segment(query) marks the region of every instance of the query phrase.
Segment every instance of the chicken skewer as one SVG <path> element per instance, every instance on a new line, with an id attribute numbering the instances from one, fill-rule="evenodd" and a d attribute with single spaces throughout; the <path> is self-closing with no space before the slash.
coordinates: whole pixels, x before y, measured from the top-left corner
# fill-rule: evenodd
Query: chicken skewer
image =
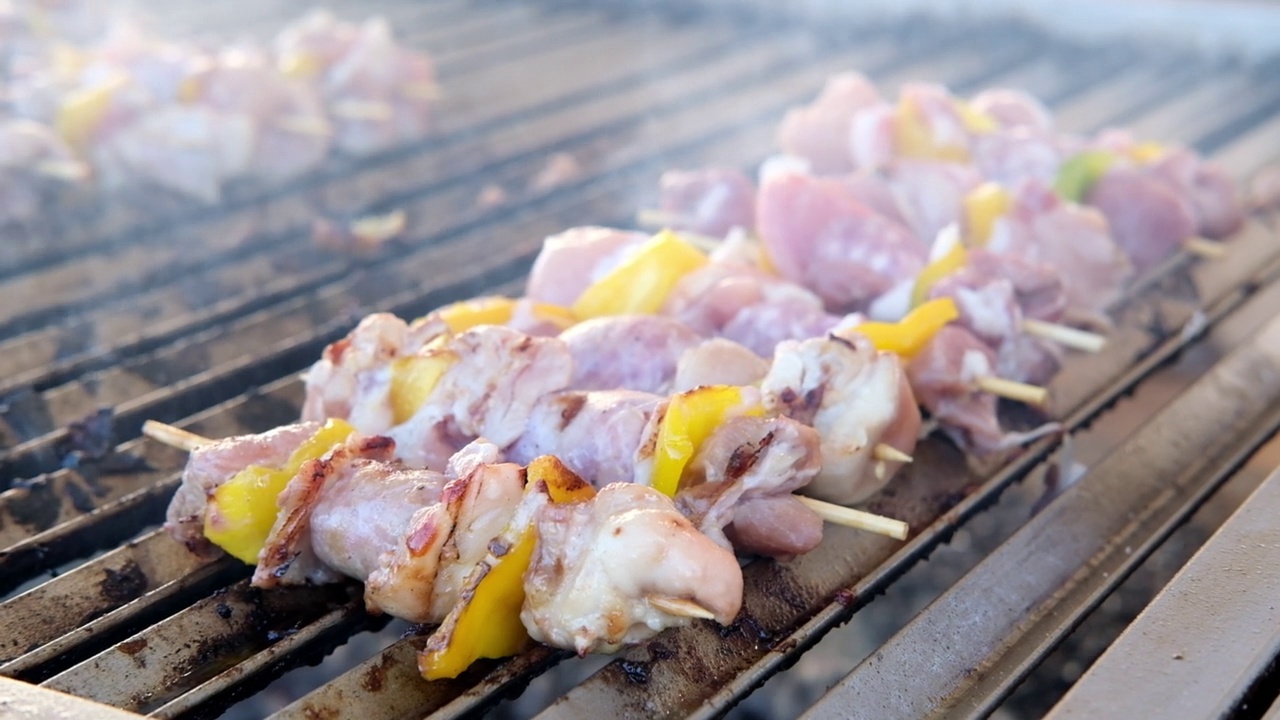
<path id="1" fill-rule="evenodd" d="M 1100 351 L 1105 346 L 1106 338 L 1102 335 L 1055 322 L 1049 322 L 1041 319 L 1024 317 L 1018 322 L 1018 327 L 1023 333 L 1050 341 L 1070 349 L 1095 353 Z M 669 212 L 656 210 L 642 210 L 637 215 L 638 224 L 642 227 L 655 230 L 672 229 L 680 232 L 680 236 L 699 249 L 709 253 L 714 251 L 724 241 L 713 237 L 691 233 L 678 229 L 697 224 L 690 219 Z"/>

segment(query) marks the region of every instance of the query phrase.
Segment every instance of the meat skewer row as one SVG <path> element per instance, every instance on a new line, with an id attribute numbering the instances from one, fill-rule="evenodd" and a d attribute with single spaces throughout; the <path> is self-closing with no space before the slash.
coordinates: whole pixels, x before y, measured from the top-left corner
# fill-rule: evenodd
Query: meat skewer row
<path id="1" fill-rule="evenodd" d="M 731 623 L 741 605 L 742 575 L 734 555 L 699 532 L 664 494 L 640 485 L 608 485 L 597 492 L 552 457 L 540 458 L 525 467 L 498 461 L 495 447 L 481 441 L 461 451 L 445 473 L 410 469 L 391 459 L 395 445 L 388 437 L 360 437 L 338 420 L 324 424 L 304 423 L 257 435 L 212 441 L 161 425 L 148 425 L 148 435 L 192 447 L 183 485 L 170 508 L 167 529 L 195 551 L 207 552 L 211 541 L 257 567 L 252 583 L 258 587 L 333 582 L 346 575 L 364 583 L 367 607 L 415 622 L 442 623 L 424 653 L 423 670 L 429 678 L 454 676 L 479 657 L 503 657 L 520 651 L 530 638 L 580 652 L 610 651 L 696 618 Z M 203 504 L 203 527 L 196 527 L 187 514 Z"/>
<path id="2" fill-rule="evenodd" d="M 938 85 L 910 84 L 903 87 L 897 106 L 885 102 L 866 79 L 853 73 L 833 77 L 814 104 L 791 111 L 778 130 L 783 151 L 809 158 L 817 172 L 836 173 L 857 169 L 894 172 L 900 161 L 923 161 L 970 165 L 987 179 L 1011 185 L 1030 178 L 1056 186 L 1064 199 L 1088 202 L 1104 212 L 1119 244 L 1130 254 L 1139 270 L 1148 268 L 1151 256 L 1165 257 L 1191 238 L 1190 249 L 1213 247 L 1194 237 L 1198 234 L 1218 240 L 1237 230 L 1244 217 L 1232 183 L 1221 170 L 1183 148 L 1168 148 L 1152 143 L 1136 143 L 1123 133 L 1105 132 L 1092 141 L 1054 133 L 1050 114 L 1035 99 L 1017 91 L 998 89 L 985 91 L 966 104 Z M 1094 149 L 1117 151 L 1101 166 Z M 1090 189 L 1093 182 L 1105 174 L 1108 181 Z"/>
<path id="3" fill-rule="evenodd" d="M 147 37 L 133 25 L 118 23 L 96 44 L 84 47 L 50 45 L 49 60 L 15 78 L 10 93 L 18 115 L 48 124 L 94 167 L 96 176 L 108 187 L 148 182 L 206 202 L 218 202 L 226 182 L 250 176 L 277 184 L 316 169 L 332 150 L 359 156 L 423 138 L 432 126 L 432 103 L 439 97 L 431 60 L 396 43 L 385 20 L 376 17 L 359 26 L 341 21 L 322 11 L 314 11 L 281 31 L 272 49 L 240 45 L 209 51 L 192 45 L 160 42 Z"/>
<path id="4" fill-rule="evenodd" d="M 962 446 L 984 451 L 1011 447 L 1019 438 L 1002 436 L 997 426 L 995 401 L 983 389 L 1010 396 L 1017 401 L 1043 404 L 1048 398 L 1044 388 L 1017 382 L 998 382 L 995 355 L 964 339 L 965 350 L 946 353 L 923 353 L 934 333 L 954 317 L 954 303 L 938 302 L 896 325 L 868 324 L 862 315 L 841 316 L 830 314 L 818 296 L 763 269 L 755 248 L 743 243 L 727 242 L 709 257 L 683 243 L 674 233 L 662 233 L 653 237 L 601 228 L 577 228 L 548 239 L 530 274 L 528 300 L 570 307 L 575 317 L 588 318 L 622 314 L 661 313 L 685 324 L 700 336 L 730 339 L 760 356 L 771 356 L 780 341 L 823 336 L 833 331 L 858 335 L 876 333 L 875 346 L 909 357 L 921 354 L 920 364 L 935 363 L 933 370 L 912 376 L 931 386 L 913 386 L 916 396 L 932 411 L 959 401 L 973 412 L 945 415 L 964 424 L 961 436 L 968 437 L 975 431 L 986 440 L 975 446 L 963 441 Z M 968 333 L 957 330 L 947 333 L 952 340 Z M 894 337 L 911 338 L 899 343 Z"/>

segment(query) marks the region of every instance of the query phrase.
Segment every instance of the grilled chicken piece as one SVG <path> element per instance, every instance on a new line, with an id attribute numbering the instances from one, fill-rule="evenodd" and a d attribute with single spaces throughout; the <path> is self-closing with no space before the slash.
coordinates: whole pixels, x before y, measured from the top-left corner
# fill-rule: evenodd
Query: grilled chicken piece
<path id="1" fill-rule="evenodd" d="M 711 262 L 681 279 L 668 297 L 661 312 L 675 318 L 701 335 L 722 337 L 745 346 L 757 355 L 770 356 L 778 341 L 822 335 L 838 322 L 838 318 L 825 310 L 821 298 L 804 288 L 762 270 L 755 260 L 747 257 L 746 240 L 734 237 L 714 254 Z"/>
<path id="2" fill-rule="evenodd" d="M 329 452 L 324 458 L 306 462 L 279 498 L 280 513 L 260 557 L 253 583 L 257 587 L 322 582 L 332 570 L 365 583 L 365 603 L 372 612 L 383 612 L 414 622 L 439 622 L 455 604 L 466 574 L 486 554 L 486 544 L 506 525 L 523 491 L 524 475 L 519 466 L 497 462 L 497 448 L 486 443 L 464 450 L 446 473 L 409 469 L 391 460 L 396 444 L 387 437 L 358 438 Z"/>
<path id="3" fill-rule="evenodd" d="M 181 483 L 167 509 L 165 530 L 195 553 L 207 556 L 216 554 L 203 532 L 208 499 L 213 491 L 247 466 L 279 467 L 284 465 L 297 448 L 320 429 L 319 422 L 302 422 L 276 428 L 261 434 L 230 437 L 192 450 L 184 470 Z"/>
<path id="4" fill-rule="evenodd" d="M 570 306 L 592 284 L 606 275 L 626 258 L 629 251 L 649 239 L 646 234 L 600 227 L 589 226 L 573 228 L 547 238 L 531 269 L 526 292 L 530 300 L 561 306 Z"/>
<path id="5" fill-rule="evenodd" d="M 525 579 L 526 597 L 520 616 L 533 639 L 558 647 L 573 648 L 582 656 L 590 652 L 613 652 L 625 644 L 640 642 L 669 627 L 687 625 L 690 619 L 663 611 L 650 599 L 677 599 L 690 601 L 712 613 L 718 623 L 727 624 L 736 617 L 742 602 L 743 578 L 735 555 L 699 532 L 675 507 L 671 500 L 652 488 L 634 484 L 608 484 L 594 499 L 579 503 L 544 506 L 537 519 L 538 541 Z"/>
<path id="6" fill-rule="evenodd" d="M 669 393 L 681 356 L 702 342 L 702 338 L 687 326 L 669 317 L 645 315 L 607 317 L 584 321 L 563 332 L 560 337 L 571 353 L 574 373 L 570 388 L 576 390 L 630 390 L 660 394 Z"/>
<path id="7" fill-rule="evenodd" d="M 298 177 L 320 166 L 328 155 L 334 131 L 324 112 L 320 97 L 312 85 L 283 75 L 264 53 L 254 49 L 230 48 L 220 53 L 198 77 L 199 96 L 198 102 L 220 113 L 248 119 L 255 127 L 253 147 L 247 170 L 248 175 L 271 182 L 280 182 Z"/>
<path id="8" fill-rule="evenodd" d="M 1125 253 L 1112 237 L 1106 217 L 1096 209 L 1062 201 L 1045 182 L 1027 181 L 1013 188 L 1013 206 L 1010 212 L 996 221 L 987 249 L 995 254 L 1019 257 L 1037 265 L 1053 268 L 1062 278 L 1067 307 L 1083 315 L 1100 314 L 1122 294 L 1125 285 L 1133 275 L 1133 267 Z"/>
<path id="9" fill-rule="evenodd" d="M 1207 238 L 1222 239 L 1230 236 L 1240 229 L 1244 221 L 1244 208 L 1236 185 L 1221 167 L 1202 158 L 1186 148 L 1174 148 L 1167 151 L 1155 163 L 1152 171 L 1189 199 L 1195 213 L 1198 233 Z"/>
<path id="10" fill-rule="evenodd" d="M 890 186 L 900 208 L 920 247 L 933 242 L 940 232 L 963 216 L 963 202 L 965 197 L 982 182 L 982 176 L 971 166 L 954 163 L 904 159 L 898 159 L 889 168 Z M 899 273 L 894 279 L 901 277 L 908 273 Z"/>
<path id="11" fill-rule="evenodd" d="M 906 367 L 911 387 L 920 402 L 940 424 L 943 431 L 965 451 L 983 455 L 1013 447 L 1058 430 L 1057 424 L 1052 422 L 1027 433 L 1008 433 L 999 426 L 996 397 L 978 389 L 975 383 L 978 377 L 996 376 L 997 357 L 991 349 L 972 333 L 957 325 L 948 325 L 938 332 L 922 351 L 912 358 Z"/>
<path id="12" fill-rule="evenodd" d="M 745 386 L 757 384 L 769 371 L 769 362 L 743 345 L 724 338 L 710 338 L 688 349 L 680 357 L 676 367 L 673 392 L 682 392 L 706 385 L 724 385 Z"/>
<path id="13" fill-rule="evenodd" d="M 818 432 L 789 418 L 738 417 L 723 423 L 703 444 L 690 464 L 691 484 L 677 495 L 676 506 L 706 535 L 728 550 L 785 558 L 809 552 L 822 540 L 823 521 L 790 494 L 808 485 L 822 467 Z"/>
<path id="14" fill-rule="evenodd" d="M 813 427 L 821 437 L 822 468 L 803 493 L 839 504 L 852 504 L 872 496 L 886 485 L 899 465 L 874 458 L 873 447 L 883 442 L 911 455 L 922 423 L 914 395 L 897 357 L 877 351 L 862 337 L 852 341 L 835 337 L 783 342 L 777 347 L 771 369 L 761 385 L 765 408 Z"/>
<path id="15" fill-rule="evenodd" d="M 856 73 L 842 73 L 829 77 L 819 97 L 809 105 L 791 109 L 782 121 L 777 134 L 778 143 L 784 152 L 807 159 L 815 172 L 822 174 L 845 172 L 853 169 L 848 147 L 849 136 L 854 119 L 860 112 L 881 102 L 878 90 L 863 76 Z"/>
<path id="16" fill-rule="evenodd" d="M 346 419 L 361 432 L 372 435 L 386 432 L 394 423 L 389 396 L 391 377 L 390 363 L 397 358 L 414 354 L 436 334 L 436 329 L 416 324 L 412 325 L 389 313 L 375 313 L 367 316 L 344 338 L 326 347 L 321 358 L 306 372 L 306 393 L 302 413 L 302 420 L 321 421 L 328 418 Z"/>
<path id="17" fill-rule="evenodd" d="M 672 217 L 671 227 L 717 238 L 723 237 L 736 227 L 748 232 L 755 224 L 755 187 L 751 179 L 738 170 L 718 168 L 688 171 L 667 171 L 660 178 L 660 209 Z"/>
<path id="18" fill-rule="evenodd" d="M 757 209 L 757 229 L 774 265 L 781 276 L 813 291 L 834 311 L 847 311 L 887 291 L 899 278 L 917 273 L 925 264 L 927 248 L 899 224 L 873 211 L 856 198 L 850 188 L 837 179 L 819 178 L 795 172 L 773 175 L 762 184 Z"/>
<path id="19" fill-rule="evenodd" d="M 567 345 L 557 338 L 536 338 L 502 326 L 477 326 L 458 335 L 439 346 L 422 349 L 421 354 L 450 356 L 455 359 L 423 404 L 408 421 L 386 432 L 398 442 L 401 458 L 411 465 L 436 467 L 466 443 L 482 437 L 502 448 L 509 446 L 525 433 L 537 405 L 544 397 L 567 388 L 572 378 L 573 364 Z"/>
<path id="20" fill-rule="evenodd" d="M 980 92 L 971 99 L 969 104 L 972 109 L 993 119 L 1004 129 L 1022 128 L 1043 131 L 1053 130 L 1053 119 L 1046 107 L 1037 99 L 1022 91 L 1005 88 L 992 88 Z"/>
<path id="21" fill-rule="evenodd" d="M 88 168 L 76 160 L 71 149 L 51 128 L 33 121 L 17 119 L 0 121 L 0 225 L 12 222 L 19 223 L 29 221 L 38 215 L 40 208 L 40 191 L 52 180 L 78 181 L 88 176 Z"/>
<path id="22" fill-rule="evenodd" d="M 647 393 L 623 390 L 590 392 L 572 391 L 546 395 L 535 404 L 524 432 L 506 452 L 513 462 L 527 463 L 540 455 L 555 455 L 573 472 L 600 487 L 617 482 L 649 484 L 653 461 L 653 448 L 660 420 L 665 410 L 667 398 Z"/>
<path id="23" fill-rule="evenodd" d="M 1138 274 L 1147 271 L 1178 252 L 1186 240 L 1196 235 L 1198 231 L 1194 206 L 1189 199 L 1167 182 L 1140 169 L 1120 167 L 1108 171 L 1088 191 L 1086 201 L 1106 216 L 1108 225 L 1116 242 L 1128 255 Z"/>

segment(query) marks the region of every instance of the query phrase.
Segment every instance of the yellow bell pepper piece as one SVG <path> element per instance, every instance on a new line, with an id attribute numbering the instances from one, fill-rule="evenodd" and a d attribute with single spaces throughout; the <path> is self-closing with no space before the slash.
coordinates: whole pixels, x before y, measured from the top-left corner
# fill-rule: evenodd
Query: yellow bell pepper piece
<path id="1" fill-rule="evenodd" d="M 904 157 L 953 162 L 967 162 L 969 158 L 968 150 L 962 147 L 941 145 L 936 142 L 926 124 L 920 119 L 918 111 L 914 103 L 905 97 L 900 100 L 894 124 L 895 144 L 898 154 Z"/>
<path id="2" fill-rule="evenodd" d="M 204 531 L 206 537 L 235 558 L 254 565 L 275 521 L 278 509 L 277 498 L 304 462 L 321 457 L 335 446 L 345 441 L 354 430 L 349 424 L 339 419 L 330 419 L 319 431 L 295 450 L 283 467 L 276 469 L 253 465 L 247 467 L 213 491 L 206 513 Z"/>
<path id="3" fill-rule="evenodd" d="M 896 323 L 867 322 L 855 327 L 853 331 L 863 335 L 869 339 L 878 350 L 890 352 L 909 358 L 918 353 L 942 327 L 959 317 L 958 309 L 951 298 L 939 298 L 925 303 L 914 309 L 902 320 Z"/>
<path id="4" fill-rule="evenodd" d="M 763 414 L 763 409 L 757 405 L 744 408 L 741 388 L 734 386 L 705 386 L 672 396 L 659 429 L 651 484 L 654 488 L 673 498 L 678 491 L 685 468 L 697 453 L 702 443 L 726 420 L 733 414 L 756 416 Z"/>
<path id="5" fill-rule="evenodd" d="M 963 268 L 968 263 L 968 253 L 962 244 L 957 242 L 940 258 L 932 262 L 923 269 L 917 277 L 912 294 L 911 303 L 912 307 L 917 307 L 924 303 L 931 289 L 937 282 Z"/>
<path id="6" fill-rule="evenodd" d="M 454 608 L 418 658 L 420 671 L 427 680 L 455 678 L 480 658 L 501 658 L 516 655 L 532 643 L 519 616 L 525 597 L 523 577 L 529 566 L 536 543 L 536 527 L 530 523 L 524 527 L 508 527 L 502 534 L 503 538 L 518 537 L 507 553 L 499 557 L 488 556 L 469 579 L 470 588 L 463 590 L 462 601 Z M 550 501 L 558 503 L 587 500 L 594 496 L 595 490 L 553 456 L 540 456 L 528 465 L 526 492 L 540 492 L 540 481 L 545 484 Z"/>
<path id="7" fill-rule="evenodd" d="M 993 117 L 974 108 L 966 102 L 956 101 L 956 107 L 962 121 L 968 131 L 975 134 L 985 134 L 992 133 L 999 129 L 999 125 Z"/>
<path id="8" fill-rule="evenodd" d="M 443 376 L 457 359 L 454 354 L 442 349 L 435 349 L 425 353 L 395 359 L 391 365 L 391 383 L 389 395 L 392 408 L 393 422 L 398 425 L 410 419 L 427 400 Z"/>
<path id="9" fill-rule="evenodd" d="M 587 288 L 572 307 L 573 314 L 582 319 L 625 314 L 654 314 L 661 308 L 671 290 L 681 278 L 705 265 L 709 261 L 706 255 L 669 230 L 664 230 L 645 243 L 628 259 L 603 278 Z"/>
<path id="10" fill-rule="evenodd" d="M 319 58 L 310 53 L 294 51 L 282 55 L 277 62 L 278 69 L 285 76 L 296 79 L 307 79 L 315 77 L 321 73 L 323 66 Z"/>
<path id="11" fill-rule="evenodd" d="M 507 297 L 491 296 L 456 302 L 446 306 L 437 311 L 441 320 L 447 325 L 450 331 L 458 333 L 479 325 L 503 325 L 511 321 L 516 301 Z"/>
<path id="12" fill-rule="evenodd" d="M 966 196 L 963 202 L 964 207 L 968 242 L 971 246 L 984 247 L 989 241 L 997 220 L 1008 212 L 1012 204 L 1012 198 L 999 184 L 988 182 L 977 187 Z"/>
<path id="13" fill-rule="evenodd" d="M 562 330 L 567 329 L 577 323 L 577 318 L 570 308 L 547 303 L 533 303 L 533 313 L 536 318 L 552 323 Z"/>
<path id="14" fill-rule="evenodd" d="M 67 94 L 58 110 L 55 122 L 55 129 L 73 148 L 82 151 L 88 147 L 92 133 L 98 126 L 109 109 L 116 94 L 127 81 L 123 76 L 117 76 L 91 87 L 81 88 Z"/>
<path id="15" fill-rule="evenodd" d="M 1163 145 L 1155 142 L 1143 142 L 1132 147 L 1129 152 L 1132 159 L 1141 164 L 1147 164 L 1152 163 L 1158 160 L 1165 154 L 1166 150 Z"/>

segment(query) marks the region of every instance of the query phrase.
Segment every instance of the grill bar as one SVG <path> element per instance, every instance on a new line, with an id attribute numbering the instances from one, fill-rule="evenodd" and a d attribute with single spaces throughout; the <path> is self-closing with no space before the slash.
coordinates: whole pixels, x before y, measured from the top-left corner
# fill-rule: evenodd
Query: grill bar
<path id="1" fill-rule="evenodd" d="M 1280 548 L 1280 530 L 1275 523 L 1280 496 L 1280 472 L 1275 472 L 1263 483 L 1069 692 L 1051 713 L 1053 718 L 1118 718 L 1143 716 L 1225 717 L 1245 711 L 1260 698 L 1251 698 L 1254 680 L 1264 677 L 1280 652 L 1280 620 L 1273 599 L 1280 591 L 1280 567 L 1276 555 Z M 1203 611 L 1208 607 L 1214 608 L 1211 618 Z"/>

